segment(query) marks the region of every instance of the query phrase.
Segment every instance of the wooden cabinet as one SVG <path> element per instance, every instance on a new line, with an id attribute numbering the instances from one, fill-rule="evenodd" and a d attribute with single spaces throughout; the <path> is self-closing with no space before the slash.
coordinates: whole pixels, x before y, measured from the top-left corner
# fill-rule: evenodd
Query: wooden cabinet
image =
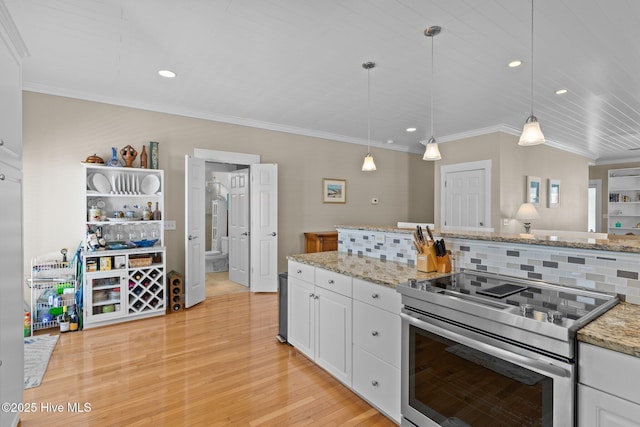
<path id="1" fill-rule="evenodd" d="M 306 253 L 311 253 L 329 251 L 334 251 L 338 249 L 338 231 L 326 231 L 324 232 L 305 232 L 305 249 Z"/>
<path id="2" fill-rule="evenodd" d="M 314 275 L 307 270 L 310 266 L 290 261 L 289 266 L 290 275 L 288 281 L 288 341 L 306 355 L 346 385 L 351 386 L 352 330 L 351 278 L 321 269 L 315 269 Z M 311 277 L 315 277 L 315 282 L 308 281 Z"/>
<path id="3" fill-rule="evenodd" d="M 579 360 L 578 364 L 579 372 L 578 399 L 578 427 L 640 427 L 640 396 L 637 385 L 640 381 L 640 358 L 635 357 L 588 344 L 579 343 Z"/>

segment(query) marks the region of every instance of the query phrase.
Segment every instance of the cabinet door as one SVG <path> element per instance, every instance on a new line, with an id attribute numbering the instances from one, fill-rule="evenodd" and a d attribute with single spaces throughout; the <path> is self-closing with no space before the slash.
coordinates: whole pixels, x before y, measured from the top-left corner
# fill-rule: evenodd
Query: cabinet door
<path id="1" fill-rule="evenodd" d="M 288 279 L 288 330 L 287 341 L 292 345 L 312 359 L 314 358 L 314 334 L 313 325 L 314 285 L 291 276 Z"/>
<path id="2" fill-rule="evenodd" d="M 84 296 L 85 325 L 93 323 L 122 317 L 126 315 L 125 300 L 125 292 L 124 285 L 126 282 L 126 272 L 115 270 L 96 273 L 86 274 Z"/>
<path id="3" fill-rule="evenodd" d="M 352 350 L 352 299 L 331 291 L 316 286 L 315 291 L 316 298 L 315 303 L 315 320 L 316 324 L 315 333 L 315 361 L 338 379 L 347 385 L 351 386 Z"/>
<path id="4" fill-rule="evenodd" d="M 0 301 L 0 403 L 21 403 L 24 383 L 23 356 L 24 343 L 23 339 L 22 324 L 24 316 L 23 309 L 22 244 L 22 220 L 21 179 L 19 170 L 6 166 L 0 161 L 0 198 L 2 205 L 0 212 L 0 233 L 2 237 L 3 253 L 0 259 L 0 293 L 2 297 Z M 16 425 L 18 420 L 18 412 L 0 411 L 0 426 Z"/>
<path id="5" fill-rule="evenodd" d="M 640 405 L 625 400 L 581 384 L 578 385 L 578 427 L 640 427 Z"/>

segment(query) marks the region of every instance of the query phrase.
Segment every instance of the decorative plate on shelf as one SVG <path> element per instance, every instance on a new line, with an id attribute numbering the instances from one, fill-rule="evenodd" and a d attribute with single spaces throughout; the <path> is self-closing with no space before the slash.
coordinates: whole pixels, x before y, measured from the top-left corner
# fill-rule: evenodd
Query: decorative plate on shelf
<path id="1" fill-rule="evenodd" d="M 96 173 L 91 176 L 91 183 L 92 183 L 91 187 L 100 193 L 107 194 L 112 190 L 111 185 L 109 181 L 106 176 L 100 173 Z"/>
<path id="2" fill-rule="evenodd" d="M 153 239 L 149 240 L 145 239 L 144 240 L 132 241 L 137 247 L 151 247 L 159 240 L 157 239 Z"/>
<path id="3" fill-rule="evenodd" d="M 140 185 L 140 189 L 142 193 L 149 195 L 153 195 L 153 194 L 157 193 L 160 188 L 160 182 L 159 178 L 155 175 L 146 175 L 143 179 Z"/>

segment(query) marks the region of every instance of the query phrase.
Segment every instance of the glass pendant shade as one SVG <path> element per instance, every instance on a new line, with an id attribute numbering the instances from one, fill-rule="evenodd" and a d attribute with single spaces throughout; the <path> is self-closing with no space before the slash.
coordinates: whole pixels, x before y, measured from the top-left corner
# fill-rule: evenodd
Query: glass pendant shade
<path id="1" fill-rule="evenodd" d="M 439 151 L 438 145 L 433 137 L 431 137 L 427 143 L 426 146 L 425 152 L 423 156 L 423 160 L 429 160 L 433 161 L 441 159 L 441 155 Z"/>
<path id="2" fill-rule="evenodd" d="M 363 162 L 362 171 L 374 171 L 377 169 L 376 168 L 373 157 L 369 152 L 365 157 Z"/>
<path id="3" fill-rule="evenodd" d="M 531 115 L 526 121 L 521 135 L 518 144 L 521 146 L 530 146 L 542 144 L 546 141 L 543 134 L 541 131 L 540 126 L 535 116 Z"/>

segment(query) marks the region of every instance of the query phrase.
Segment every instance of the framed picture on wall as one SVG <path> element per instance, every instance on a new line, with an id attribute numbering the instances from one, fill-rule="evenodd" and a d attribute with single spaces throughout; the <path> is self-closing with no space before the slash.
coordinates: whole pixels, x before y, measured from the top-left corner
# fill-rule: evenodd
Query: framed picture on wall
<path id="1" fill-rule="evenodd" d="M 526 203 L 532 203 L 536 207 L 540 207 L 541 189 L 541 177 L 527 176 L 527 183 L 526 192 L 527 190 L 526 199 Z"/>
<path id="2" fill-rule="evenodd" d="M 334 179 L 324 178 L 322 182 L 322 197 L 323 203 L 346 203 L 346 180 L 342 179 Z"/>
<path id="3" fill-rule="evenodd" d="M 548 208 L 556 208 L 560 207 L 560 180 L 554 179 L 548 179 Z"/>

